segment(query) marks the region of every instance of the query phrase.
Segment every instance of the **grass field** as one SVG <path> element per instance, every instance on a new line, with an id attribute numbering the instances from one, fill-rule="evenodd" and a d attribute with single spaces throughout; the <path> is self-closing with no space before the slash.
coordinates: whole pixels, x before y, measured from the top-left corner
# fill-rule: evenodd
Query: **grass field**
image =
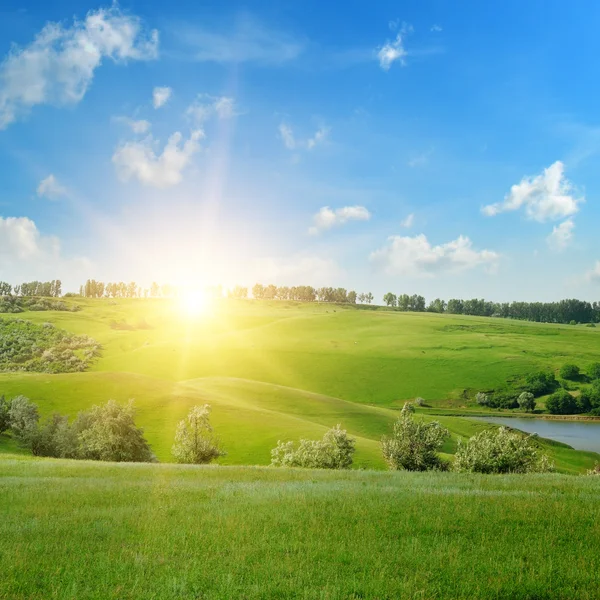
<path id="1" fill-rule="evenodd" d="M 88 372 L 52 375 L 24 373 L 0 373 L 0 393 L 12 396 L 23 393 L 39 405 L 44 415 L 56 411 L 74 416 L 78 411 L 111 398 L 121 401 L 135 398 L 139 421 L 160 461 L 168 460 L 176 426 L 192 405 L 208 402 L 213 406 L 212 421 L 228 453 L 221 464 L 269 464 L 271 450 L 279 439 L 320 438 L 327 429 L 339 422 L 357 438 L 356 466 L 384 468 L 379 445 L 380 435 L 389 432 L 403 401 L 422 395 L 433 409 L 462 409 L 465 389 L 490 389 L 540 367 L 557 368 L 568 360 L 583 367 L 597 359 L 600 329 L 457 316 L 356 309 L 337 306 L 286 302 L 225 301 L 209 315 L 193 320 L 182 315 L 176 303 L 168 300 L 77 300 L 82 312 L 28 312 L 4 318 L 24 318 L 40 323 L 48 321 L 72 333 L 90 335 L 103 345 L 103 355 Z M 597 456 L 550 444 L 547 448 L 560 470 L 577 473 L 592 466 Z M 443 450 L 452 454 L 458 436 L 469 436 L 487 425 L 447 415 L 438 417 L 454 436 Z M 14 444 L 5 436 L 0 436 L 0 450 L 14 451 Z"/>
<path id="2" fill-rule="evenodd" d="M 362 471 L 336 472 L 250 467 L 188 467 L 172 465 L 120 464 L 24 459 L 0 455 L 0 598 L 14 600 L 127 600 L 300 598 L 305 599 L 415 599 L 596 600 L 600 586 L 600 479 L 559 475 L 509 476 L 474 476 L 451 474 Z"/>

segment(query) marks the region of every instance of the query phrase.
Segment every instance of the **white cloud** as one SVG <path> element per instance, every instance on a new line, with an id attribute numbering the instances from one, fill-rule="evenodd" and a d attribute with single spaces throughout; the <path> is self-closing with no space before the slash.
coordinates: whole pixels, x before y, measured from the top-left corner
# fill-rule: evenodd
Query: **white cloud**
<path id="1" fill-rule="evenodd" d="M 119 178 L 124 181 L 135 178 L 145 185 L 163 188 L 175 185 L 181 182 L 183 172 L 190 163 L 193 155 L 200 150 L 200 140 L 204 135 L 201 130 L 195 130 L 187 141 L 183 142 L 183 135 L 179 132 L 174 133 L 169 139 L 161 154 L 157 155 L 154 150 L 156 143 L 151 135 L 141 141 L 132 141 L 122 144 L 113 155 L 112 160 L 116 168 Z"/>
<path id="2" fill-rule="evenodd" d="M 377 57 L 381 68 L 387 71 L 394 62 L 398 61 L 401 66 L 407 65 L 405 59 L 408 54 L 404 47 L 404 39 L 406 34 L 412 32 L 413 29 L 411 25 L 403 24 L 401 29 L 393 41 L 388 41 L 377 50 Z"/>
<path id="3" fill-rule="evenodd" d="M 475 250 L 470 239 L 464 236 L 460 236 L 455 240 L 436 246 L 432 246 L 425 235 L 421 234 L 413 237 L 393 236 L 388 239 L 388 244 L 382 248 L 371 253 L 370 258 L 371 262 L 390 274 L 422 276 L 432 276 L 439 273 L 461 271 L 483 266 L 493 269 L 499 258 L 498 253 L 488 250 Z"/>
<path id="4" fill-rule="evenodd" d="M 196 126 L 201 126 L 209 119 L 215 116 L 221 119 L 227 119 L 235 117 L 239 114 L 236 110 L 235 100 L 233 98 L 224 96 L 212 96 L 208 94 L 199 94 L 192 104 L 186 110 L 186 116 L 192 120 Z"/>
<path id="5" fill-rule="evenodd" d="M 150 122 L 143 120 L 131 120 L 127 123 L 135 134 L 142 134 L 146 133 L 150 130 L 151 126 Z"/>
<path id="6" fill-rule="evenodd" d="M 226 31 L 219 31 L 214 27 L 203 28 L 185 25 L 179 25 L 176 32 L 177 36 L 189 49 L 185 56 L 197 61 L 223 63 L 255 63 L 274 66 L 284 64 L 297 58 L 303 52 L 305 42 L 283 32 L 269 28 L 248 15 L 240 15 L 231 29 Z"/>
<path id="7" fill-rule="evenodd" d="M 405 219 L 401 221 L 400 225 L 404 228 L 408 228 L 407 229 L 412 227 L 414 223 L 414 215 L 415 214 L 411 213 Z"/>
<path id="8" fill-rule="evenodd" d="M 436 24 L 433 24 L 430 30 L 432 32 L 440 32 L 442 31 L 442 27 L 440 25 Z"/>
<path id="9" fill-rule="evenodd" d="M 79 103 L 84 96 L 92 82 L 95 70 L 101 65 L 104 58 L 108 58 L 117 63 L 123 63 L 129 60 L 149 60 L 157 57 L 158 41 L 158 32 L 154 30 L 148 34 L 142 30 L 142 24 L 138 17 L 123 14 L 115 4 L 111 8 L 88 12 L 84 21 L 75 21 L 71 27 L 64 27 L 59 23 L 48 22 L 30 44 L 22 48 L 14 46 L 0 65 L 0 129 L 4 128 L 17 119 L 27 114 L 34 106 L 47 103 L 59 106 Z"/>
<path id="10" fill-rule="evenodd" d="M 34 222 L 26 217 L 12 217 L 4 218 L 0 217 L 0 238 L 3 242 L 0 246 L 0 259 L 9 259 L 13 258 L 21 260 L 35 258 L 44 253 L 58 254 L 59 244 L 57 238 L 42 238 Z"/>
<path id="11" fill-rule="evenodd" d="M 60 184 L 54 175 L 51 174 L 40 182 L 37 188 L 37 195 L 40 197 L 45 197 L 51 199 L 56 199 L 60 197 L 66 196 L 68 192 L 67 188 Z"/>
<path id="12" fill-rule="evenodd" d="M 514 211 L 523 208 L 528 218 L 541 222 L 569 217 L 579 211 L 579 204 L 583 202 L 584 198 L 574 198 L 573 193 L 573 186 L 564 176 L 564 164 L 560 161 L 556 161 L 539 175 L 532 177 L 524 177 L 520 183 L 512 186 L 510 192 L 505 198 L 503 202 L 485 206 L 482 210 L 485 215 L 494 216 L 503 212 Z"/>
<path id="13" fill-rule="evenodd" d="M 554 226 L 551 234 L 547 237 L 547 241 L 551 249 L 558 251 L 564 250 L 566 248 L 571 244 L 574 236 L 573 231 L 576 225 L 571 217 L 557 226 Z"/>
<path id="14" fill-rule="evenodd" d="M 585 278 L 589 281 L 595 283 L 600 283 L 600 261 L 596 261 L 596 262 L 593 268 L 587 272 Z"/>
<path id="15" fill-rule="evenodd" d="M 296 138 L 291 127 L 283 122 L 278 128 L 280 137 L 283 142 L 285 147 L 290 150 L 299 149 L 304 149 L 311 150 L 325 142 L 329 136 L 331 130 L 329 127 L 323 126 L 319 127 L 312 137 L 304 140 L 300 140 Z"/>
<path id="16" fill-rule="evenodd" d="M 309 233 L 313 235 L 331 228 L 337 226 L 344 224 L 349 221 L 365 221 L 370 219 L 371 215 L 369 211 L 364 206 L 348 206 L 333 210 L 328 207 L 323 207 L 314 215 L 313 219 L 314 225 L 309 229 Z"/>
<path id="17" fill-rule="evenodd" d="M 172 96 L 172 89 L 169 87 L 155 87 L 153 91 L 153 105 L 155 109 L 157 109 L 165 105 Z"/>

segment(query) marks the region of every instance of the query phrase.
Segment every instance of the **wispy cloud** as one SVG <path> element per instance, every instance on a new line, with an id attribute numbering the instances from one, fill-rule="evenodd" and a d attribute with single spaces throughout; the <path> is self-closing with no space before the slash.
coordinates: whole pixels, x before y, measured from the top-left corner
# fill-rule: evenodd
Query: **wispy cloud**
<path id="1" fill-rule="evenodd" d="M 89 12 L 83 21 L 75 21 L 71 27 L 64 27 L 61 23 L 48 22 L 28 46 L 13 48 L 0 65 L 0 130 L 19 118 L 25 116 L 35 105 L 50 104 L 58 106 L 76 104 L 82 100 L 92 82 L 95 70 L 102 64 L 103 59 L 108 58 L 117 63 L 124 63 L 130 60 L 147 60 L 156 58 L 158 51 L 158 34 L 156 30 L 145 32 L 139 17 L 123 14 L 115 3 L 111 8 Z"/>
<path id="2" fill-rule="evenodd" d="M 468 237 L 460 236 L 455 240 L 435 246 L 431 245 L 425 235 L 421 234 L 413 237 L 407 236 L 393 236 L 388 239 L 387 245 L 371 253 L 370 258 L 371 262 L 388 274 L 407 275 L 430 277 L 440 273 L 462 271 L 482 266 L 490 270 L 494 269 L 500 257 L 496 252 L 488 250 L 476 250 Z"/>
<path id="3" fill-rule="evenodd" d="M 430 31 L 433 32 L 440 32 L 443 30 L 441 26 L 437 24 L 435 24 L 431 26 Z"/>
<path id="4" fill-rule="evenodd" d="M 364 206 L 348 206 L 333 210 L 327 206 L 322 208 L 313 216 L 313 225 L 309 230 L 310 235 L 315 235 L 321 232 L 346 223 L 350 221 L 366 221 L 371 218 L 371 214 Z"/>
<path id="5" fill-rule="evenodd" d="M 113 163 L 121 180 L 125 181 L 136 179 L 144 185 L 160 188 L 170 187 L 176 185 L 182 181 L 184 170 L 190 165 L 192 158 L 200 149 L 200 141 L 204 134 L 200 129 L 191 133 L 190 139 L 184 141 L 181 133 L 177 132 L 172 135 L 161 153 L 157 155 L 154 149 L 155 145 L 154 138 L 150 135 L 142 141 L 130 141 L 123 144 L 117 149 L 112 158 Z"/>
<path id="6" fill-rule="evenodd" d="M 409 167 L 414 168 L 426 166 L 429 162 L 429 158 L 433 155 L 434 151 L 433 148 L 429 150 L 420 154 L 413 155 L 407 163 Z"/>
<path id="7" fill-rule="evenodd" d="M 202 62 L 231 63 L 255 63 L 272 66 L 281 65 L 294 60 L 304 51 L 305 41 L 293 35 L 268 26 L 247 14 L 243 14 L 238 17 L 232 26 L 227 28 L 209 27 L 202 27 L 178 24 L 176 32 L 177 37 L 188 49 L 188 55 L 191 59 Z"/>
<path id="8" fill-rule="evenodd" d="M 37 194 L 39 197 L 43 197 L 54 200 L 68 195 L 68 191 L 66 187 L 61 184 L 52 173 L 40 182 L 37 188 Z"/>
<path id="9" fill-rule="evenodd" d="M 523 208 L 528 218 L 541 222 L 569 217 L 579 211 L 579 204 L 585 201 L 583 197 L 576 198 L 573 194 L 573 185 L 564 175 L 564 165 L 561 161 L 557 161 L 543 171 L 540 175 L 524 177 L 520 183 L 512 186 L 509 193 L 502 202 L 484 206 L 482 212 L 488 216 L 494 216 L 503 212 L 516 211 Z"/>
<path id="10" fill-rule="evenodd" d="M 221 119 L 228 119 L 239 115 L 236 108 L 236 104 L 234 98 L 223 96 L 212 96 L 208 94 L 199 94 L 192 104 L 186 110 L 187 117 L 191 119 L 197 127 L 201 127 L 209 119 L 215 116 Z"/>
<path id="11" fill-rule="evenodd" d="M 155 109 L 157 109 L 165 105 L 172 96 L 172 89 L 169 87 L 155 87 L 153 91 L 153 105 Z"/>
<path id="12" fill-rule="evenodd" d="M 278 128 L 279 136 L 287 150 L 296 150 L 301 149 L 312 150 L 317 146 L 323 144 L 328 138 L 331 130 L 330 127 L 324 126 L 320 126 L 312 136 L 306 139 L 297 139 L 294 134 L 292 127 L 285 123 L 281 123 Z"/>
<path id="13" fill-rule="evenodd" d="M 400 226 L 404 228 L 408 229 L 412 227 L 414 223 L 414 213 L 410 213 L 406 218 L 401 221 Z"/>
<path id="14" fill-rule="evenodd" d="M 567 248 L 573 242 L 575 225 L 573 218 L 569 218 L 558 225 L 553 227 L 553 230 L 547 238 L 547 242 L 551 249 L 557 251 L 561 251 Z"/>
<path id="15" fill-rule="evenodd" d="M 402 66 L 406 65 L 405 57 L 409 56 L 404 46 L 404 40 L 407 34 L 413 31 L 412 25 L 404 24 L 394 40 L 388 41 L 378 49 L 377 56 L 380 66 L 384 70 L 389 70 L 393 63 L 397 61 Z"/>
<path id="16" fill-rule="evenodd" d="M 585 280 L 595 283 L 600 283 L 600 261 L 596 261 L 594 267 L 588 271 L 585 275 Z"/>

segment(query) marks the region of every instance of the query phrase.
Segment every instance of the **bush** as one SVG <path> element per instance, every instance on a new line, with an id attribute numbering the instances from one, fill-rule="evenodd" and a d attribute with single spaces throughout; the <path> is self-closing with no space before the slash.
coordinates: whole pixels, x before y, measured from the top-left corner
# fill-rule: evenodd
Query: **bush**
<path id="1" fill-rule="evenodd" d="M 78 434 L 79 447 L 78 452 L 80 458 L 95 460 L 121 462 L 152 462 L 156 460 L 148 444 L 143 435 L 143 430 L 137 427 L 134 420 L 135 411 L 132 399 L 125 405 L 121 405 L 111 400 L 104 405 L 92 407 L 89 411 L 79 414 L 73 426 Z"/>
<path id="2" fill-rule="evenodd" d="M 538 372 L 529 374 L 526 378 L 526 383 L 527 391 L 531 392 L 536 397 L 551 393 L 559 386 L 554 374 L 550 371 L 540 371 Z"/>
<path id="3" fill-rule="evenodd" d="M 405 404 L 399 418 L 394 425 L 391 437 L 383 436 L 382 441 L 382 453 L 391 470 L 398 470 L 403 469 L 413 471 L 438 470 L 447 470 L 447 465 L 437 454 L 443 443 L 449 436 L 449 432 L 436 421 L 427 423 L 423 420 L 415 421 L 411 412 Z"/>
<path id="4" fill-rule="evenodd" d="M 278 442 L 277 446 L 271 452 L 271 466 L 280 466 L 326 469 L 347 469 L 351 467 L 355 450 L 355 439 L 348 436 L 347 432 L 339 425 L 327 431 L 321 440 L 300 440 L 297 450 L 293 442 Z"/>
<path id="5" fill-rule="evenodd" d="M 574 320 L 572 320 L 568 323 L 571 325 L 577 325 L 577 322 Z"/>
<path id="6" fill-rule="evenodd" d="M 578 378 L 580 374 L 580 370 L 578 366 L 573 364 L 566 364 L 561 367 L 559 374 L 563 379 L 574 380 Z"/>
<path id="7" fill-rule="evenodd" d="M 590 410 L 600 408 L 600 388 L 592 386 L 594 387 L 582 390 L 578 398 L 576 399 L 579 407 L 579 412 L 589 412 Z"/>
<path id="8" fill-rule="evenodd" d="M 55 413 L 44 422 L 36 431 L 32 438 L 31 450 L 34 455 L 39 456 L 59 458 L 77 458 L 79 454 L 77 433 L 74 428 L 69 425 L 68 417 Z"/>
<path id="9" fill-rule="evenodd" d="M 9 412 L 11 404 L 9 400 L 8 402 L 3 395 L 0 398 L 0 435 L 6 431 L 10 428 L 10 419 Z"/>
<path id="10" fill-rule="evenodd" d="M 592 469 L 587 471 L 587 475 L 598 476 L 600 476 L 600 463 L 596 462 L 593 468 Z"/>
<path id="11" fill-rule="evenodd" d="M 552 414 L 575 414 L 582 412 L 579 404 L 576 398 L 575 398 L 568 392 L 566 390 L 560 389 L 549 397 L 546 401 L 546 409 Z"/>
<path id="12" fill-rule="evenodd" d="M 8 413 L 10 422 L 11 430 L 15 438 L 25 447 L 31 448 L 34 438 L 36 434 L 39 420 L 39 414 L 37 405 L 24 396 L 20 395 L 12 399 Z"/>
<path id="13" fill-rule="evenodd" d="M 475 399 L 476 403 L 482 406 L 490 406 L 490 399 L 488 395 L 482 392 L 478 392 L 476 395 Z"/>
<path id="14" fill-rule="evenodd" d="M 186 419 L 180 421 L 176 431 L 175 442 L 172 448 L 172 453 L 177 463 L 194 464 L 206 464 L 226 454 L 219 446 L 218 440 L 213 437 L 209 419 L 211 408 L 207 403 L 203 406 L 194 406 L 190 411 Z"/>
<path id="15" fill-rule="evenodd" d="M 596 362 L 591 364 L 588 368 L 587 373 L 592 380 L 600 380 L 600 362 Z"/>
<path id="16" fill-rule="evenodd" d="M 482 473 L 486 474 L 513 473 L 547 472 L 554 469 L 545 455 L 540 455 L 532 441 L 536 436 L 526 436 L 503 427 L 484 430 L 469 439 L 467 443 L 459 442 L 453 466 L 454 470 L 460 472 Z"/>
<path id="17" fill-rule="evenodd" d="M 415 405 L 421 407 L 425 406 L 425 400 L 421 397 L 417 397 L 414 402 Z"/>
<path id="18" fill-rule="evenodd" d="M 524 392 L 519 395 L 518 399 L 518 403 L 521 409 L 527 411 L 533 412 L 535 408 L 536 404 L 534 396 L 531 392 Z"/>

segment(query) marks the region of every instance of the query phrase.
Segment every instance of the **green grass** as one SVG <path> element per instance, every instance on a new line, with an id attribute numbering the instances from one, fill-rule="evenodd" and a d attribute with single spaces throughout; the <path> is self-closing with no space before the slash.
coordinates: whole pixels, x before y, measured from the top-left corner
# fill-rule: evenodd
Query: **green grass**
<path id="1" fill-rule="evenodd" d="M 81 312 L 28 312 L 4 318 L 24 318 L 37 323 L 50 322 L 70 332 L 89 335 L 103 345 L 103 353 L 88 372 L 51 375 L 24 373 L 0 373 L 0 394 L 28 396 L 40 406 L 43 415 L 56 411 L 74 416 L 79 411 L 112 398 L 119 401 L 135 398 L 139 421 L 160 461 L 169 460 L 176 425 L 193 405 L 207 402 L 213 406 L 212 421 L 228 453 L 221 464 L 269 464 L 271 450 L 279 440 L 321 437 L 327 428 L 340 423 L 357 437 L 357 467 L 384 468 L 379 446 L 381 435 L 389 431 L 403 401 L 422 395 L 434 409 L 469 411 L 462 396 L 466 389 L 489 389 L 541 367 L 557 368 L 567 361 L 585 367 L 596 359 L 600 330 L 461 316 L 405 313 L 288 302 L 225 301 L 211 316 L 190 321 L 178 313 L 177 304 L 167 300 L 76 300 L 72 301 L 82 306 Z M 577 473 L 592 466 L 597 455 L 551 446 L 546 447 L 561 471 Z M 443 451 L 453 453 L 458 436 L 468 437 L 487 425 L 448 415 L 439 418 L 453 435 Z M 15 449 L 6 436 L 0 438 L 0 448 Z M 126 324 L 127 329 L 116 329 L 114 323 Z"/>
<path id="2" fill-rule="evenodd" d="M 558 600 L 597 599 L 600 586 L 600 478 L 553 475 L 517 476 L 476 476 L 436 473 L 417 474 L 368 471 L 329 472 L 251 467 L 186 467 L 171 465 L 136 465 L 24 459 L 0 455 L 0 598 L 15 600 L 81 600 L 260 599 L 283 598 L 322 599 L 454 599 Z"/>

